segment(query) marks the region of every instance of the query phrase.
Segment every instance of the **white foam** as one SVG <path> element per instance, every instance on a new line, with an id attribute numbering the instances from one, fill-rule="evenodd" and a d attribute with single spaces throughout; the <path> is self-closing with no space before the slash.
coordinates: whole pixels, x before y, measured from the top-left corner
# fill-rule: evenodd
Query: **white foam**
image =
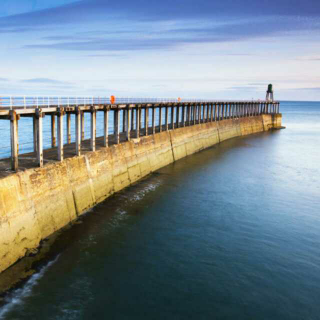
<path id="1" fill-rule="evenodd" d="M 5 298 L 5 302 L 6 304 L 1 308 L 0 309 L 0 320 L 1 320 L 5 319 L 5 315 L 7 314 L 16 307 L 20 305 L 24 304 L 24 300 L 32 294 L 32 289 L 44 275 L 47 270 L 58 260 L 59 256 L 59 254 L 54 260 L 49 262 L 46 266 L 42 267 L 40 271 L 37 273 L 33 274 L 27 282 L 22 288 L 15 290 L 11 293 Z"/>

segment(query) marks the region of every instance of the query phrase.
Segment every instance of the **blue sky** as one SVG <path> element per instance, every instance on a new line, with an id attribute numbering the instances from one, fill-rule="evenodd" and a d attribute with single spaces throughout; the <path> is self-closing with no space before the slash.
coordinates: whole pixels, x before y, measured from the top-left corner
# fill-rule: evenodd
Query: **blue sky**
<path id="1" fill-rule="evenodd" d="M 269 82 L 274 84 L 276 98 L 295 100 L 320 100 L 320 2 L 313 0 L 241 0 L 170 0 L 116 0 L 53 0 L 0 0 L 1 69 L 0 80 L 1 94 L 58 95 L 112 95 L 127 97 L 168 97 L 228 99 L 251 99 L 264 98 L 266 87 Z"/>

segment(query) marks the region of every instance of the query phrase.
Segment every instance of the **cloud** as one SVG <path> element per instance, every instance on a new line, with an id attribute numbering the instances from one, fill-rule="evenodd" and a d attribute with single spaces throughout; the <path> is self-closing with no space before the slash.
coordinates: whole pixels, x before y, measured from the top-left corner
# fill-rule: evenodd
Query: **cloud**
<path id="1" fill-rule="evenodd" d="M 107 1 L 103 0 L 84 0 L 69 4 L 53 8 L 6 17 L 0 18 L 0 27 L 28 27 L 52 25 L 81 24 L 95 21 L 106 22 L 106 18 L 119 19 L 124 19 L 128 21 L 170 21 L 192 19 L 190 20 L 217 19 L 223 22 L 225 17 L 248 17 L 277 16 L 316 17 L 320 17 L 320 1 L 306 0 L 302 2 L 301 0 L 271 0 L 267 1 L 247 0 L 243 1 L 225 0 L 221 1 L 203 0 L 186 0 L 180 1 L 164 0 L 160 1 L 156 0 L 138 0 L 134 1 L 130 0 Z"/>
<path id="2" fill-rule="evenodd" d="M 0 78 L 0 82 L 8 82 L 9 80 L 10 79 L 4 78 Z"/>
<path id="3" fill-rule="evenodd" d="M 65 85 L 70 83 L 62 81 L 61 81 L 53 79 L 45 78 L 31 78 L 33 79 L 29 79 L 21 80 L 22 83 L 39 84 L 46 84 L 61 85 Z"/>
<path id="4" fill-rule="evenodd" d="M 320 58 L 297 58 L 293 60 L 300 61 L 320 61 Z"/>
<path id="5" fill-rule="evenodd" d="M 261 87 L 259 86 L 234 86 L 226 88 L 228 90 L 234 90 L 249 91 L 255 90 L 260 91 L 261 89 Z"/>
<path id="6" fill-rule="evenodd" d="M 306 87 L 308 88 L 291 88 L 290 90 L 294 91 L 295 90 L 301 90 L 310 91 L 314 91 L 318 92 L 319 91 L 320 93 L 320 87 L 308 87 L 310 88 Z"/>
<path id="7" fill-rule="evenodd" d="M 36 44 L 28 44 L 23 48 L 34 49 L 49 49 L 75 51 L 104 51 L 106 52 L 169 49 L 178 45 L 204 43 L 217 43 L 246 40 L 263 36 L 272 36 L 284 34 L 288 35 L 287 30 L 291 32 L 309 28 L 311 24 L 307 23 L 296 24 L 296 20 L 290 17 L 284 18 L 280 21 L 274 17 L 267 17 L 258 19 L 254 18 L 247 20 L 237 20 L 224 24 L 210 23 L 204 24 L 196 28 L 182 27 L 173 27 L 169 28 L 160 24 L 157 31 L 153 33 L 154 24 L 146 25 L 147 32 L 141 32 L 137 29 L 136 34 L 128 33 L 122 30 L 118 37 L 112 36 L 107 32 L 97 36 L 92 32 L 92 36 L 84 35 L 78 33 L 71 36 L 58 36 L 48 37 Z M 250 54 L 234 54 L 230 53 L 229 55 L 238 56 L 250 56 Z"/>

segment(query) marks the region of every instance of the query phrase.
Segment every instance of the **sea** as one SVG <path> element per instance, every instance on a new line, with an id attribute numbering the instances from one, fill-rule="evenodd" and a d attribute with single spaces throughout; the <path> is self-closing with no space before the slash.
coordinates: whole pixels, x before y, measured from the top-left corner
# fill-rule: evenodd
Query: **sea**
<path id="1" fill-rule="evenodd" d="M 43 257 L 33 264 L 30 275 L 0 297 L 0 320 L 127 319 L 279 319 L 283 320 L 320 319 L 320 102 L 291 102 L 281 101 L 280 108 L 285 129 L 232 139 L 164 167 L 143 180 L 111 197 L 82 216 L 76 224 L 60 233 L 48 247 Z"/>

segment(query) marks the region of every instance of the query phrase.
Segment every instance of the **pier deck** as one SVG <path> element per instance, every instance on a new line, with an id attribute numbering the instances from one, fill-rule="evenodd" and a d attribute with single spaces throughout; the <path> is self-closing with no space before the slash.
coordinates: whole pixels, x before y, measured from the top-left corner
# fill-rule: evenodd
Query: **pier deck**
<path id="1" fill-rule="evenodd" d="M 185 101 L 152 99 L 149 101 L 134 99 L 112 103 L 106 98 L 44 98 L 0 97 L 0 120 L 10 120 L 10 133 L 11 157 L 6 159 L 0 159 L 0 177 L 6 176 L 12 172 L 37 166 L 41 167 L 45 164 L 54 161 L 62 161 L 66 158 L 79 156 L 83 153 L 88 152 L 143 136 L 166 130 L 173 130 L 178 127 L 190 126 L 202 123 L 255 116 L 265 114 L 279 114 L 280 103 L 276 101 L 216 101 L 194 100 Z M 23 117 L 29 117 L 33 119 L 33 146 L 34 152 L 19 155 L 19 147 L 18 122 Z M 43 145 L 43 119 L 46 115 L 51 117 L 51 148 L 44 150 Z M 103 137 L 96 138 L 97 112 L 103 112 Z M 90 114 L 90 139 L 84 140 L 84 113 Z M 71 115 L 75 115 L 75 142 L 71 144 Z M 113 132 L 109 132 L 109 116 L 112 122 Z M 123 123 L 120 133 L 120 112 Z M 68 143 L 65 145 L 65 130 Z"/>

